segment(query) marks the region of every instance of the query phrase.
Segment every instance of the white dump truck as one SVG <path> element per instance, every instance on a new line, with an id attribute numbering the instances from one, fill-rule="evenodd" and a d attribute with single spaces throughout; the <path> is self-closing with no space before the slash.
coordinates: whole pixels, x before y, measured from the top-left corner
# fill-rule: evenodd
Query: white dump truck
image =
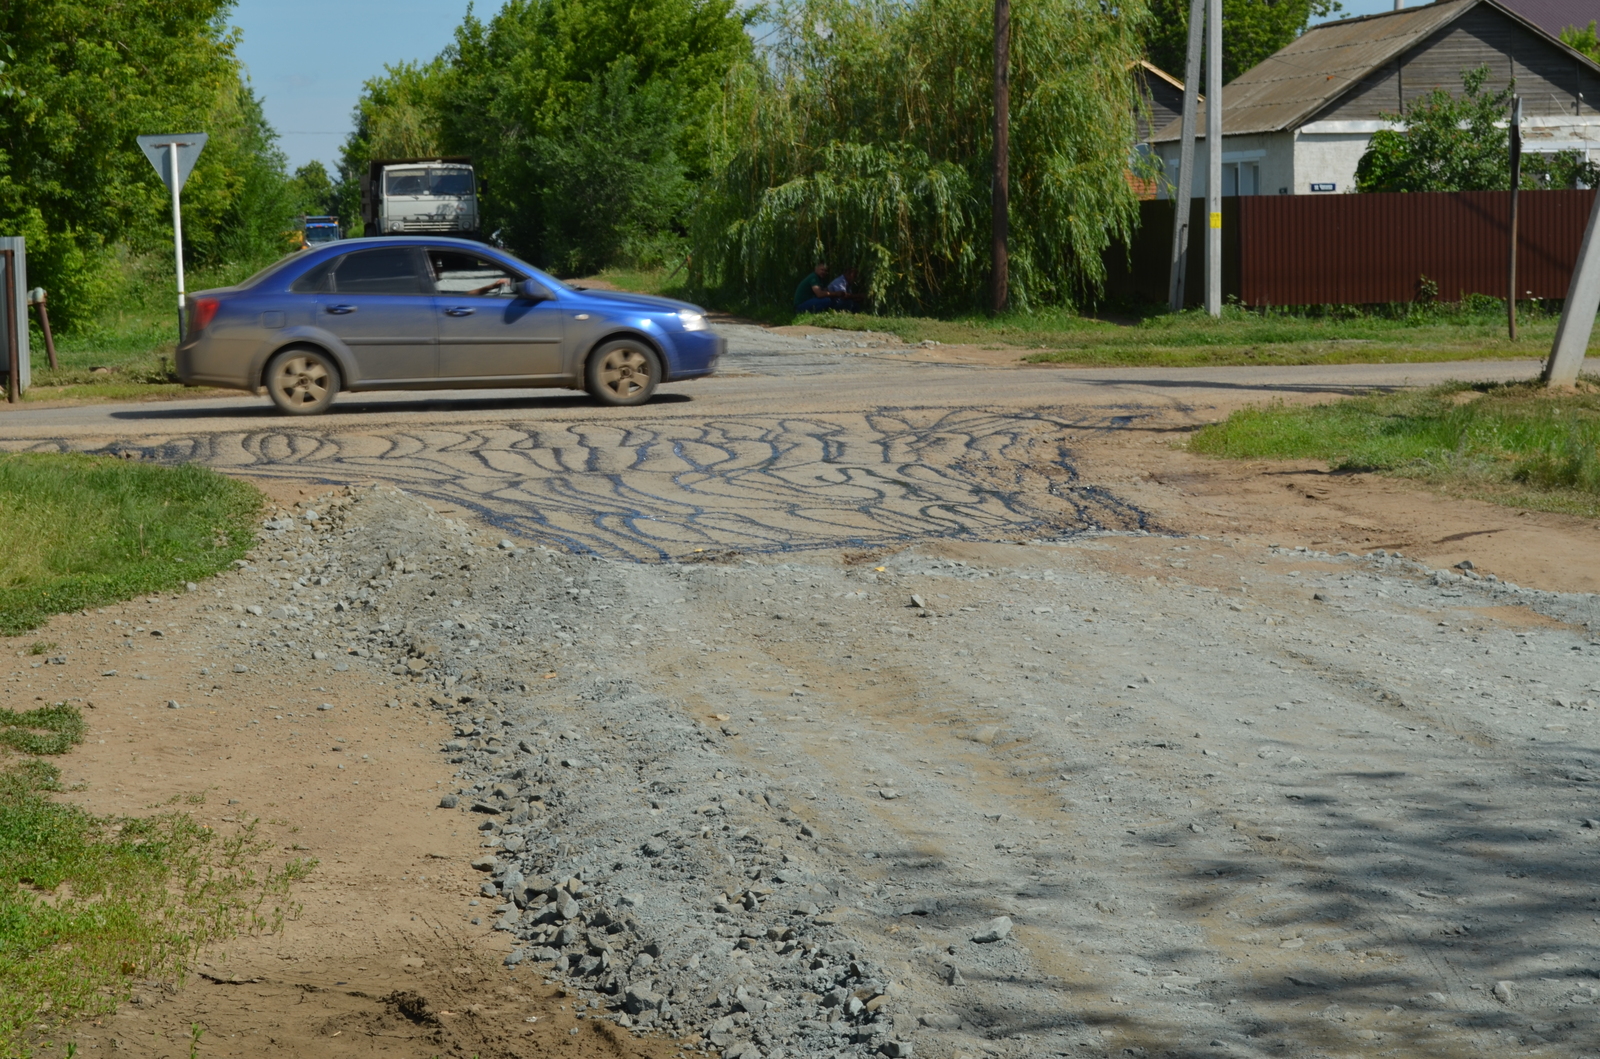
<path id="1" fill-rule="evenodd" d="M 478 183 L 469 157 L 449 156 L 445 157 L 373 160 L 361 183 L 364 235 L 371 236 L 433 233 L 475 238 L 479 231 Z"/>

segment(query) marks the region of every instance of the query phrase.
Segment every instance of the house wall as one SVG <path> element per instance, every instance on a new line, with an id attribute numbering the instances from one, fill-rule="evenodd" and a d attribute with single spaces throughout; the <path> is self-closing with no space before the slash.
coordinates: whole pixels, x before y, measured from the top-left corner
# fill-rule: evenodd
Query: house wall
<path id="1" fill-rule="evenodd" d="M 1489 6 L 1480 6 L 1425 38 L 1395 61 L 1376 70 L 1297 129 L 1293 150 L 1293 182 L 1276 186 L 1289 186 L 1292 194 L 1309 194 L 1311 183 L 1334 183 L 1338 194 L 1354 190 L 1355 170 L 1374 132 L 1389 125 L 1385 117 L 1401 113 L 1439 87 L 1456 96 L 1462 92 L 1462 72 L 1487 64 L 1491 70 L 1485 89 L 1498 92 L 1514 79 L 1517 93 L 1524 98 L 1524 147 L 1529 152 L 1583 149 L 1592 158 L 1600 158 L 1600 79 L 1564 50 Z"/>
<path id="2" fill-rule="evenodd" d="M 1498 92 L 1514 79 L 1516 90 L 1523 98 L 1526 117 L 1595 116 L 1600 98 L 1600 79 L 1569 53 L 1491 7 L 1479 6 L 1419 42 L 1393 63 L 1380 68 L 1311 118 L 1312 122 L 1380 119 L 1385 114 L 1400 113 L 1439 87 L 1456 96 L 1462 92 L 1462 72 L 1486 65 L 1491 69 L 1485 89 Z"/>
<path id="3" fill-rule="evenodd" d="M 1136 114 L 1136 132 L 1139 143 L 1147 141 L 1153 132 L 1160 130 L 1173 120 L 1181 116 L 1183 93 L 1170 83 L 1140 67 L 1135 74 L 1138 89 L 1145 109 Z"/>
<path id="4" fill-rule="evenodd" d="M 1354 192 L 1356 168 L 1370 141 L 1372 135 L 1382 124 L 1376 121 L 1365 122 L 1348 121 L 1344 122 L 1321 122 L 1303 128 L 1295 135 L 1293 150 L 1293 179 L 1290 194 L 1313 194 L 1311 184 L 1334 184 L 1334 193 Z"/>
<path id="5" fill-rule="evenodd" d="M 1243 165 L 1255 167 L 1257 187 L 1253 194 L 1277 194 L 1280 187 L 1291 186 L 1294 171 L 1293 136 L 1287 133 L 1224 136 L 1222 162 L 1225 167 Z M 1205 196 L 1208 165 L 1206 142 L 1203 137 L 1196 140 L 1195 170 L 1192 194 L 1197 197 Z M 1176 174 L 1182 144 L 1174 141 L 1155 145 L 1155 151 L 1161 160 L 1164 173 Z M 1225 172 L 1223 194 L 1230 197 L 1241 192 Z M 1166 200 L 1168 181 L 1163 181 L 1157 197 Z"/>

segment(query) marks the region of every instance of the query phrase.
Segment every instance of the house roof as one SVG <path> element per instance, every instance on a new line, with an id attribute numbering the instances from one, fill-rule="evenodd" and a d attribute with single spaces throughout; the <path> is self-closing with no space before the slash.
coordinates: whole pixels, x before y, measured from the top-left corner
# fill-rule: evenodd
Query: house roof
<path id="1" fill-rule="evenodd" d="M 1376 70 L 1428 36 L 1483 3 L 1550 39 L 1551 45 L 1594 65 L 1591 61 L 1566 46 L 1528 18 L 1498 0 L 1441 0 L 1427 5 L 1317 25 L 1225 86 L 1223 93 L 1224 133 L 1230 135 L 1277 132 L 1298 127 Z M 1152 138 L 1152 143 L 1176 140 L 1181 136 L 1180 121 L 1172 121 Z M 1573 0 L 1509 0 L 1521 4 L 1567 4 Z M 1198 128 L 1203 139 L 1205 124 L 1203 103 Z"/>
<path id="2" fill-rule="evenodd" d="M 1600 7 L 1592 0 L 1502 0 L 1502 5 L 1520 14 L 1527 20 L 1537 25 L 1552 36 L 1559 37 L 1561 30 L 1571 27 L 1582 29 L 1600 18 Z"/>
<path id="3" fill-rule="evenodd" d="M 1130 65 L 1139 67 L 1149 74 L 1153 75 L 1180 91 L 1184 90 L 1184 85 L 1182 81 L 1164 70 L 1145 60 L 1141 59 Z"/>

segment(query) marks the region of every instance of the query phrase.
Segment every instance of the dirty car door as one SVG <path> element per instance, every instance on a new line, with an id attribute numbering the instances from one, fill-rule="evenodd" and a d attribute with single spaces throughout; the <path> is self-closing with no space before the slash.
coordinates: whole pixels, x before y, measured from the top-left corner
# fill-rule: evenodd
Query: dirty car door
<path id="1" fill-rule="evenodd" d="M 524 277 L 494 259 L 455 248 L 427 248 L 426 259 L 437 291 L 434 300 L 439 341 L 439 372 L 442 379 L 472 379 L 513 383 L 555 379 L 562 374 L 563 316 L 555 299 L 536 301 L 520 296 L 518 288 Z"/>
<path id="2" fill-rule="evenodd" d="M 395 384 L 434 381 L 437 377 L 437 337 L 431 295 L 423 281 L 420 256 L 413 246 L 394 246 L 355 251 L 337 260 L 322 283 L 318 299 L 317 325 L 334 334 L 349 348 L 360 369 L 358 384 L 381 382 Z"/>

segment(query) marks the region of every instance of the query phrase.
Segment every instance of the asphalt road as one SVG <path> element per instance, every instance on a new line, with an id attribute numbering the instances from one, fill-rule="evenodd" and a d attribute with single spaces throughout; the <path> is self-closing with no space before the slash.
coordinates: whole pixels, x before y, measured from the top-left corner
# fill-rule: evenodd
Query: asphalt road
<path id="1" fill-rule="evenodd" d="M 721 376 L 665 388 L 657 401 L 639 409 L 597 409 L 584 395 L 562 391 L 454 391 L 345 395 L 327 416 L 298 420 L 279 415 L 265 399 L 251 396 L 29 409 L 0 414 L 0 449 L 115 451 L 163 461 L 197 460 L 226 471 L 323 482 L 388 481 L 439 501 L 461 504 L 508 533 L 582 552 L 656 560 L 708 548 L 766 552 L 837 546 L 873 547 L 936 537 L 1052 536 L 1078 529 L 1141 527 L 1143 514 L 1078 473 L 1069 441 L 1090 432 L 1113 431 L 1157 410 L 1175 424 L 1207 422 L 1244 403 L 1272 399 L 1305 400 L 1375 388 L 1427 385 L 1448 379 L 1512 379 L 1533 374 L 1536 361 L 1270 368 L 1084 369 L 939 363 L 937 350 L 820 348 L 815 340 L 735 325 Z"/>

